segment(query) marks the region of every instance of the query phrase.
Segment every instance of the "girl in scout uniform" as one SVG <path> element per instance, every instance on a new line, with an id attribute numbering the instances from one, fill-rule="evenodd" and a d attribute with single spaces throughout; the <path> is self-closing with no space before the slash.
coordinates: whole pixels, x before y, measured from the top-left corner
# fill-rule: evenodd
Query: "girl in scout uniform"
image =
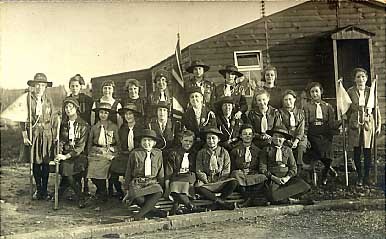
<path id="1" fill-rule="evenodd" d="M 87 160 L 84 151 L 86 147 L 87 138 L 89 133 L 89 125 L 77 114 L 80 107 L 79 103 L 76 98 L 67 97 L 62 104 L 67 117 L 61 122 L 59 140 L 60 149 L 55 159 L 56 161 L 60 161 L 60 173 L 62 177 L 59 188 L 59 198 L 63 195 L 69 185 L 75 192 L 79 208 L 85 208 L 85 203 L 81 191 L 81 186 L 78 179 L 77 181 L 74 177 L 80 177 L 79 174 L 85 171 L 87 166 Z"/>
<path id="2" fill-rule="evenodd" d="M 248 109 L 247 102 L 245 96 L 241 94 L 238 90 L 239 89 L 236 85 L 236 77 L 241 77 L 244 75 L 238 71 L 237 67 L 233 65 L 228 65 L 223 69 L 219 70 L 219 73 L 225 78 L 225 82 L 216 86 L 216 99 L 225 96 L 232 97 L 236 108 L 233 109 L 234 119 L 241 119 L 242 114 L 244 114 Z M 216 106 L 220 109 L 215 109 L 216 113 L 221 111 L 221 106 Z"/>
<path id="3" fill-rule="evenodd" d="M 282 94 L 282 89 L 276 86 L 277 72 L 277 71 L 276 67 L 272 66 L 267 66 L 262 73 L 263 73 L 263 77 L 262 81 L 264 82 L 263 87 L 269 94 L 270 95 L 270 99 L 269 103 L 272 107 L 277 109 L 281 108 L 282 104 L 281 100 Z"/>
<path id="4" fill-rule="evenodd" d="M 107 103 L 100 103 L 97 108 L 93 109 L 94 113 L 100 117 L 97 123 L 91 127 L 88 142 L 88 170 L 87 175 L 97 187 L 96 194 L 102 201 L 106 201 L 107 199 L 106 181 L 109 177 L 109 171 L 112 159 L 116 156 L 120 147 L 120 142 L 118 130 L 118 126 L 109 119 L 109 114 L 115 112 L 111 109 L 111 105 Z"/>
<path id="5" fill-rule="evenodd" d="M 265 175 L 259 173 L 259 154 L 261 149 L 254 145 L 252 141 L 254 136 L 253 126 L 249 124 L 243 124 L 240 129 L 240 134 L 241 142 L 238 143 L 230 153 L 231 163 L 231 168 L 232 170 L 231 177 L 236 178 L 238 182 L 239 186 L 239 190 L 243 196 L 245 200 L 242 206 L 248 206 L 253 198 L 254 194 L 262 190 L 264 185 L 263 182 L 267 179 Z"/>
<path id="6" fill-rule="evenodd" d="M 363 183 L 371 184 L 369 176 L 371 165 L 371 152 L 374 142 L 375 135 L 380 133 L 381 129 L 381 117 L 378 104 L 376 106 L 374 96 L 370 94 L 370 87 L 366 86 L 366 83 L 368 79 L 368 74 L 366 70 L 362 68 L 355 68 L 353 71 L 353 76 L 355 85 L 347 91 L 351 99 L 352 103 L 347 114 L 349 122 L 348 127 L 349 145 L 353 148 L 354 154 L 354 160 L 357 172 L 357 185 L 362 187 Z M 361 156 L 362 150 L 364 157 L 364 174 L 363 172 L 361 162 Z M 374 119 L 376 113 L 378 121 L 376 125 Z M 374 101 L 373 105 L 368 103 Z"/>
<path id="7" fill-rule="evenodd" d="M 201 130 L 202 129 L 207 126 L 212 126 L 216 127 L 216 117 L 215 113 L 208 108 L 204 103 L 204 97 L 199 87 L 190 88 L 188 92 L 190 105 L 187 109 L 183 115 L 182 120 L 182 124 L 186 130 L 187 129 L 193 131 L 195 135 L 199 135 Z M 204 143 L 200 138 L 197 138 L 195 143 L 193 147 L 196 152 L 201 148 Z"/>
<path id="8" fill-rule="evenodd" d="M 128 158 L 131 151 L 135 148 L 139 146 L 138 142 L 134 140 L 137 135 L 143 128 L 143 124 L 137 119 L 140 118 L 141 112 L 137 110 L 136 104 L 132 103 L 127 103 L 124 107 L 119 110 L 119 112 L 124 121 L 118 132 L 121 146 L 118 156 L 113 159 L 111 164 L 110 171 L 109 187 L 108 189 L 110 195 L 113 195 L 113 184 L 121 201 L 123 199 L 124 195 L 119 177 L 125 175 L 127 164 Z"/>
<path id="9" fill-rule="evenodd" d="M 49 162 L 52 158 L 53 132 L 53 123 L 52 118 L 54 109 L 52 99 L 45 94 L 46 88 L 52 86 L 52 82 L 47 81 L 47 77 L 42 73 L 36 73 L 34 79 L 27 82 L 28 86 L 32 87 L 31 97 L 28 99 L 31 112 L 30 111 L 32 125 L 32 129 L 29 128 L 29 124 L 25 123 L 21 123 L 23 142 L 25 146 L 32 147 L 32 154 L 28 155 L 32 157 L 33 167 L 33 174 L 36 185 L 36 190 L 33 195 L 33 199 L 49 199 L 47 189 L 49 174 Z M 32 140 L 28 137 L 30 129 L 32 132 Z"/>
<path id="10" fill-rule="evenodd" d="M 224 201 L 234 191 L 238 184 L 236 179 L 230 177 L 231 167 L 231 163 L 228 151 L 224 148 L 218 145 L 219 141 L 224 139 L 223 134 L 217 128 L 209 126 L 202 131 L 202 136 L 206 142 L 206 145 L 197 153 L 196 162 L 196 177 L 197 175 L 196 189 L 199 194 L 205 198 L 213 201 L 215 205 L 222 209 L 234 210 L 235 206 Z M 215 193 L 221 193 L 220 197 L 216 197 Z"/>
<path id="11" fill-rule="evenodd" d="M 305 153 L 307 146 L 307 138 L 305 134 L 305 117 L 304 110 L 296 107 L 295 104 L 297 96 L 293 90 L 286 90 L 283 94 L 282 99 L 282 103 L 283 107 L 279 111 L 280 113 L 282 126 L 288 130 L 288 132 L 292 137 L 292 139 L 285 142 L 286 145 L 292 148 L 296 161 L 299 173 L 301 169 L 310 169 L 310 165 L 303 163 L 303 154 Z"/>
<path id="12" fill-rule="evenodd" d="M 125 175 L 125 185 L 126 195 L 122 202 L 129 204 L 130 205 L 135 201 L 141 208 L 139 212 L 133 216 L 134 220 L 142 220 L 150 211 L 154 210 L 155 205 L 162 196 L 163 192 L 164 178 L 164 172 L 162 152 L 160 149 L 154 148 L 157 144 L 162 147 L 163 141 L 158 138 L 155 132 L 149 129 L 143 129 L 138 137 L 140 143 L 140 147 L 135 149 L 130 153 Z M 162 211 L 158 211 L 162 218 L 168 215 Z"/>
<path id="13" fill-rule="evenodd" d="M 140 112 L 138 120 L 141 121 L 141 120 L 145 120 L 145 110 L 146 100 L 142 98 L 141 98 L 140 94 L 143 87 L 137 79 L 127 79 L 125 83 L 125 88 L 128 92 L 128 96 L 124 102 L 124 105 L 131 103 L 135 104 L 136 107 L 138 112 Z"/>
<path id="14" fill-rule="evenodd" d="M 173 146 L 176 141 L 175 142 L 175 137 L 177 134 L 179 130 L 176 124 L 169 116 L 170 105 L 166 102 L 162 101 L 152 107 L 156 110 L 156 117 L 151 119 L 148 125 L 148 128 L 154 130 L 157 134 L 158 135 L 162 137 L 166 144 L 165 149 L 169 149 Z"/>
<path id="15" fill-rule="evenodd" d="M 179 205 L 183 203 L 189 212 L 193 212 L 197 210 L 195 206 L 189 198 L 194 198 L 194 185 L 196 178 L 194 171 L 195 158 L 194 154 L 191 150 L 194 140 L 195 135 L 191 130 L 186 130 L 181 133 L 181 145 L 173 148 L 170 153 L 168 158 L 165 161 L 165 191 L 171 195 L 174 201 L 173 207 L 171 211 L 171 215 L 179 213 Z"/>
<path id="16" fill-rule="evenodd" d="M 247 115 L 246 122 L 252 124 L 255 133 L 254 143 L 257 147 L 262 148 L 266 146 L 271 143 L 271 136 L 266 132 L 280 123 L 280 115 L 278 110 L 269 105 L 270 95 L 265 89 L 260 89 L 256 91 L 254 97 L 255 107 Z"/>
<path id="17" fill-rule="evenodd" d="M 290 140 L 292 136 L 287 133 L 287 129 L 281 126 L 277 126 L 268 132 L 272 137 L 272 144 L 262 149 L 260 156 L 259 171 L 268 178 L 266 195 L 268 200 L 274 203 L 291 202 L 290 197 L 303 194 L 310 190 L 310 186 L 300 178 L 296 177 L 297 173 L 297 166 L 292 151 L 292 149 L 284 145 L 285 140 Z"/>
<path id="18" fill-rule="evenodd" d="M 121 103 L 116 99 L 113 96 L 116 87 L 114 81 L 110 80 L 106 80 L 106 81 L 102 83 L 102 97 L 97 101 L 93 103 L 92 109 L 98 108 L 99 104 L 106 103 L 110 104 L 111 106 L 112 111 L 109 115 L 109 120 L 111 121 L 119 127 L 122 125 L 123 121 L 120 115 L 117 113 L 119 109 L 123 108 L 122 107 Z M 91 117 L 91 125 L 93 125 L 99 120 L 99 116 L 92 112 Z"/>
<path id="19" fill-rule="evenodd" d="M 219 129 L 223 134 L 226 138 L 221 144 L 222 146 L 230 152 L 236 144 L 239 139 L 239 130 L 242 123 L 241 118 L 236 118 L 233 112 L 234 106 L 234 101 L 232 97 L 228 96 L 222 96 L 216 104 L 220 107 L 220 111 L 216 118 L 217 122 L 217 125 Z"/>
<path id="20" fill-rule="evenodd" d="M 306 119 L 305 129 L 307 129 L 307 138 L 311 145 L 309 152 L 307 152 L 313 161 L 313 166 L 318 159 L 324 164 L 324 168 L 322 171 L 322 184 L 326 185 L 328 173 L 337 178 L 337 173 L 331 166 L 333 156 L 332 145 L 333 135 L 337 134 L 338 122 L 336 122 L 334 110 L 332 106 L 326 102 L 322 100 L 323 89 L 320 83 L 316 82 L 311 82 L 307 88 L 311 99 L 311 101 L 304 106 L 304 108 Z"/>
<path id="21" fill-rule="evenodd" d="M 215 92 L 216 88 L 214 83 L 210 81 L 205 78 L 205 72 L 207 72 L 210 68 L 209 66 L 205 64 L 202 60 L 195 60 L 193 61 L 192 61 L 190 66 L 186 68 L 186 72 L 193 74 L 193 78 L 192 76 L 186 83 L 185 81 L 185 88 L 187 92 L 190 92 L 190 89 L 193 88 L 197 87 L 201 89 L 201 93 L 202 93 L 205 104 L 209 107 L 211 107 L 215 100 L 216 94 Z"/>
<path id="22" fill-rule="evenodd" d="M 149 94 L 148 99 L 148 109 L 147 116 L 150 118 L 156 116 L 156 109 L 153 107 L 156 105 L 160 102 L 166 102 L 169 106 L 169 113 L 171 113 L 171 109 L 173 98 L 168 88 L 168 72 L 164 70 L 160 70 L 158 71 L 157 71 L 154 78 L 155 90 Z"/>

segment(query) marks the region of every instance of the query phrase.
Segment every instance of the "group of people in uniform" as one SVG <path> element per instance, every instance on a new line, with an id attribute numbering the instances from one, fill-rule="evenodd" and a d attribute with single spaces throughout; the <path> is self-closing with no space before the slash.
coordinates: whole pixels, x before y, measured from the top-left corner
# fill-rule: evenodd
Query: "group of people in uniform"
<path id="1" fill-rule="evenodd" d="M 88 190 L 89 178 L 96 187 L 95 198 L 101 202 L 107 201 L 109 196 L 116 196 L 129 205 L 136 203 L 141 209 L 133 218 L 138 221 L 154 210 L 156 203 L 163 197 L 171 199 L 174 203 L 170 214 L 199 211 L 193 200 L 198 197 L 210 200 L 215 208 L 231 210 L 238 206 L 225 200 L 235 191 L 239 192 L 245 200 L 241 206 L 252 205 L 257 194 L 264 195 L 267 201 L 273 203 L 288 203 L 295 198 L 299 199 L 310 190 L 310 185 L 300 177 L 299 171 L 312 169 L 319 159 L 324 165 L 321 175 L 321 184 L 327 184 L 328 178 L 338 176 L 332 165 L 332 138 L 337 133 L 342 121 L 337 121 L 333 107 L 322 99 L 323 87 L 319 82 L 311 82 L 305 90 L 309 98 L 308 102 L 299 107 L 297 94 L 293 90 L 276 87 L 277 73 L 276 67 L 268 66 L 263 72 L 263 86 L 254 89 L 252 103 L 248 105 L 245 94 L 246 84 L 237 80 L 244 75 L 232 64 L 219 71 L 225 80 L 218 86 L 204 76 L 210 67 L 200 60 L 196 60 L 185 70 L 193 75 L 184 84 L 189 101 L 181 120 L 174 120 L 172 116 L 172 95 L 168 88 L 169 72 L 162 70 L 156 72 L 154 79 L 155 90 L 144 98 L 139 96 L 143 85 L 136 79 L 126 79 L 127 98 L 121 100 L 114 98 L 115 82 L 108 80 L 102 84 L 102 98 L 95 100 L 80 91 L 85 83 L 81 75 L 77 74 L 69 80 L 70 95 L 64 98 L 60 125 L 56 125 L 52 100 L 45 93 L 46 88 L 53 85 L 43 73 L 38 73 L 27 83 L 32 89 L 31 102 L 32 128 L 27 124 L 21 125 L 24 144 L 32 147 L 33 173 L 36 185 L 35 199 L 49 199 L 47 188 L 49 173 L 49 162 L 53 159 L 60 164 L 61 180 L 59 190 L 59 198 L 63 196 L 69 186 L 73 189 L 80 209 L 86 206 L 85 194 Z M 368 77 L 366 69 L 354 68 L 353 73 L 354 86 L 348 90 L 352 103 L 347 115 L 348 122 L 349 144 L 354 149 L 354 159 L 357 170 L 357 185 L 370 184 L 371 150 L 375 134 L 380 132 L 380 117 L 378 108 L 370 109 L 366 107 L 369 100 L 370 90 L 366 84 Z M 364 153 L 364 169 L 362 170 L 360 155 Z M 308 155 L 312 160 L 306 163 L 303 155 Z M 378 125 L 374 121 L 374 114 L 378 114 Z M 59 145 L 57 152 L 52 150 L 54 145 Z M 32 139 L 27 136 L 32 129 Z M 160 212 L 160 216 L 168 215 Z"/>

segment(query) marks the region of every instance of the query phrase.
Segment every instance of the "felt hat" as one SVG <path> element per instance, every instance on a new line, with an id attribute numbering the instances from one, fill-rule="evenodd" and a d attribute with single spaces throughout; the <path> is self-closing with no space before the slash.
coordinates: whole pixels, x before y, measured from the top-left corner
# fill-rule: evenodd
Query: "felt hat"
<path id="1" fill-rule="evenodd" d="M 222 105 L 226 103 L 235 104 L 235 99 L 234 101 L 233 97 L 229 96 L 223 96 L 216 102 L 217 104 L 217 105 L 221 107 Z"/>
<path id="2" fill-rule="evenodd" d="M 139 134 L 135 136 L 136 139 L 140 141 L 143 137 L 151 138 L 156 141 L 156 147 L 159 148 L 163 149 L 165 147 L 166 143 L 164 139 L 164 138 L 161 137 L 157 135 L 157 134 L 154 130 L 148 129 L 142 129 L 139 133 Z"/>
<path id="3" fill-rule="evenodd" d="M 72 97 L 66 97 L 63 101 L 63 106 L 64 106 L 68 103 L 72 103 L 78 110 L 80 106 L 80 105 L 78 100 L 76 98 Z"/>
<path id="4" fill-rule="evenodd" d="M 124 115 L 127 111 L 131 111 L 135 114 L 139 114 L 141 113 L 138 109 L 136 105 L 133 103 L 127 103 L 126 105 L 117 111 L 122 115 Z"/>
<path id="5" fill-rule="evenodd" d="M 244 76 L 243 75 L 243 73 L 239 72 L 237 67 L 233 65 L 228 65 L 223 69 L 219 70 L 219 72 L 224 78 L 226 77 L 226 73 L 233 73 L 238 77 Z"/>
<path id="6" fill-rule="evenodd" d="M 200 136 L 204 141 L 206 138 L 207 134 L 213 134 L 218 136 L 221 142 L 222 141 L 226 139 L 226 136 L 217 128 L 213 126 L 208 126 L 206 127 L 200 131 Z"/>
<path id="7" fill-rule="evenodd" d="M 162 77 L 166 78 L 167 82 L 168 80 L 169 72 L 165 70 L 161 69 L 162 70 L 158 70 L 155 74 L 154 78 L 154 82 L 157 82 L 155 81 Z"/>
<path id="8" fill-rule="evenodd" d="M 240 127 L 239 132 L 240 136 L 242 132 L 244 129 L 252 129 L 253 134 L 254 133 L 254 129 L 252 125 L 248 123 L 244 124 L 243 123 Z"/>
<path id="9" fill-rule="evenodd" d="M 267 134 L 271 135 L 272 137 L 274 133 L 277 133 L 283 135 L 285 139 L 289 140 L 292 139 L 292 136 L 289 134 L 287 129 L 282 126 L 278 125 L 279 126 L 276 126 L 270 130 L 267 131 Z"/>
<path id="10" fill-rule="evenodd" d="M 188 97 L 189 96 L 193 93 L 201 93 L 199 94 L 203 95 L 201 87 L 195 86 L 191 87 L 189 87 L 186 92 L 187 92 Z"/>
<path id="11" fill-rule="evenodd" d="M 204 72 L 207 72 L 210 68 L 209 66 L 205 64 L 202 60 L 195 60 L 191 62 L 190 66 L 186 68 L 186 71 L 190 73 L 193 73 L 193 69 L 196 67 L 202 67 L 204 68 Z"/>
<path id="12" fill-rule="evenodd" d="M 156 104 L 154 104 L 154 109 L 163 108 L 165 108 L 169 110 L 170 108 L 170 104 L 165 101 L 160 101 Z"/>
<path id="13" fill-rule="evenodd" d="M 29 80 L 27 83 L 27 85 L 32 87 L 35 86 L 36 83 L 46 83 L 47 85 L 47 87 L 52 87 L 52 82 L 47 81 L 47 78 L 45 74 L 43 73 L 36 73 L 33 80 Z"/>
<path id="14" fill-rule="evenodd" d="M 111 108 L 112 106 L 108 103 L 102 102 L 104 103 L 97 103 L 97 107 L 92 110 L 95 112 L 99 112 L 100 110 L 104 110 L 109 112 L 112 113 L 116 113 L 116 111 Z"/>

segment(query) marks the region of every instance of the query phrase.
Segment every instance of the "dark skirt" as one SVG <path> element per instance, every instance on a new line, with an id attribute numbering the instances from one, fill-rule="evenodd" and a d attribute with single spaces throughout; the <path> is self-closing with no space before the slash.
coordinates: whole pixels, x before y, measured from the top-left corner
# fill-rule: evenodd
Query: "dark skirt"
<path id="1" fill-rule="evenodd" d="M 187 173 L 181 174 L 175 176 L 171 178 L 170 183 L 170 192 L 173 193 L 179 193 L 189 195 L 187 196 L 192 197 L 195 195 L 194 186 L 196 179 L 195 173 L 191 172 Z"/>
<path id="2" fill-rule="evenodd" d="M 83 155 L 80 155 L 80 156 L 66 160 L 60 162 L 60 168 L 59 168 L 61 176 L 72 176 L 80 173 L 85 171 L 87 167 L 87 157 Z"/>
<path id="3" fill-rule="evenodd" d="M 158 193 L 158 192 L 163 193 L 163 190 L 161 186 L 156 179 L 150 179 L 142 181 L 136 180 L 138 179 L 133 179 L 133 180 L 130 184 L 129 188 L 129 192 L 128 192 L 131 199 L 133 199 L 151 194 Z"/>
<path id="4" fill-rule="evenodd" d="M 34 131 L 33 129 L 32 137 L 33 135 L 32 142 L 32 154 L 33 162 L 37 164 L 41 164 L 43 163 L 48 164 L 52 158 L 53 154 L 53 136 L 51 130 L 52 129 L 44 129 L 39 126 L 38 125 Z"/>
<path id="5" fill-rule="evenodd" d="M 304 193 L 310 190 L 311 187 L 305 181 L 298 177 L 293 177 L 284 185 L 279 185 L 274 182 L 270 180 L 267 181 L 266 186 L 267 192 L 267 196 L 268 200 L 273 201 L 279 201 L 287 199 L 292 196 L 293 196 Z"/>
<path id="6" fill-rule="evenodd" d="M 128 159 L 128 155 L 122 154 L 120 154 L 112 160 L 110 170 L 112 172 L 119 175 L 124 176 L 126 172 L 127 165 Z"/>
<path id="7" fill-rule="evenodd" d="M 104 148 L 99 148 L 94 146 L 91 149 L 88 156 L 88 165 L 87 178 L 104 179 L 108 179 L 109 177 L 109 172 L 112 160 L 115 156 L 112 152 L 108 151 Z"/>
<path id="8" fill-rule="evenodd" d="M 195 186 L 197 187 L 201 187 L 205 188 L 214 193 L 218 193 L 221 192 L 224 187 L 228 182 L 232 181 L 236 181 L 236 179 L 234 178 L 226 178 L 228 179 L 219 180 L 215 182 L 212 182 L 205 184 L 201 181 L 199 180 L 197 181 Z"/>
<path id="9" fill-rule="evenodd" d="M 231 172 L 231 177 L 235 178 L 238 182 L 240 186 L 250 186 L 260 184 L 266 181 L 267 179 L 267 178 L 264 174 L 260 174 L 256 172 L 248 172 L 248 173 L 242 170 L 235 170 Z"/>
<path id="10" fill-rule="evenodd" d="M 309 141 L 311 145 L 310 151 L 312 159 L 318 160 L 321 158 L 327 158 L 332 159 L 333 157 L 332 145 L 333 135 L 328 134 L 328 129 L 325 128 L 327 127 L 319 126 L 310 126 L 309 132 L 307 136 Z"/>

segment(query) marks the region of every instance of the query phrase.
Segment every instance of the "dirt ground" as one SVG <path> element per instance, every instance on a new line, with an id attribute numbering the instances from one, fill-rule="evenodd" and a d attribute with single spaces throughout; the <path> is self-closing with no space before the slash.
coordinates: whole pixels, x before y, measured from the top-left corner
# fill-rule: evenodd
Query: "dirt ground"
<path id="1" fill-rule="evenodd" d="M 75 202 L 69 200 L 71 193 L 67 194 L 66 200 L 60 201 L 60 206 L 59 210 L 53 210 L 53 201 L 32 201 L 29 194 L 29 169 L 27 164 L 21 164 L 10 166 L 2 166 L 0 170 L 0 180 L 1 192 L 0 196 L 1 218 L 1 231 L 0 235 L 6 235 L 44 230 L 49 229 L 65 227 L 69 228 L 87 225 L 92 225 L 105 224 L 124 221 L 130 213 L 124 205 L 116 198 L 110 198 L 107 203 L 101 204 L 90 199 L 86 208 L 82 209 L 78 209 Z M 329 187 L 324 187 L 313 189 L 309 196 L 319 200 L 330 199 L 353 198 L 365 197 L 366 198 L 383 198 L 383 191 L 375 188 L 367 188 L 357 189 L 353 186 L 346 190 L 340 181 L 343 179 L 339 179 L 335 182 L 330 182 Z M 49 191 L 53 192 L 54 178 L 51 173 L 49 184 Z M 91 187 L 91 193 L 95 191 L 94 187 Z M 92 186 L 92 182 L 88 184 Z"/>

